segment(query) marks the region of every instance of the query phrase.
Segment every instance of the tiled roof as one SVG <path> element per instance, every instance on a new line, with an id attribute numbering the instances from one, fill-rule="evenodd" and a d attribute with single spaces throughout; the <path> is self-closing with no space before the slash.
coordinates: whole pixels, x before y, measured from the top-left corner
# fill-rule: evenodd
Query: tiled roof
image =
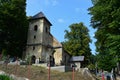
<path id="1" fill-rule="evenodd" d="M 39 12 L 39 13 L 33 16 L 32 19 L 40 18 L 44 18 L 46 16 L 42 13 L 44 12 Z"/>
<path id="2" fill-rule="evenodd" d="M 84 61 L 84 56 L 71 56 L 73 57 L 69 60 L 72 61 Z"/>
<path id="3" fill-rule="evenodd" d="M 52 24 L 50 22 L 43 13 L 44 12 L 40 12 L 38 13 L 32 17 L 31 16 L 32 21 L 34 19 L 38 19 L 45 18 L 51 26 Z"/>

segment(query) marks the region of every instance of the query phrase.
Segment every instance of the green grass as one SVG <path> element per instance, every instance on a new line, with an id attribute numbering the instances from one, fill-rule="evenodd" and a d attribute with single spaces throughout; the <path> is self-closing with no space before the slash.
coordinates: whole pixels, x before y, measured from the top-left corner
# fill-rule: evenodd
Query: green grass
<path id="1" fill-rule="evenodd" d="M 0 80 L 13 80 L 13 79 L 6 75 L 0 75 Z"/>

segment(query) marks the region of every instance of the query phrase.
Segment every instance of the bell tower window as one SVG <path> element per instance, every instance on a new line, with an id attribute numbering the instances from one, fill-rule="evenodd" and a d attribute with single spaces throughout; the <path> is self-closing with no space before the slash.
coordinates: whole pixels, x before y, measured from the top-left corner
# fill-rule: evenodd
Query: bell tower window
<path id="1" fill-rule="evenodd" d="M 38 26 L 36 24 L 34 27 L 34 31 L 37 31 L 38 30 Z"/>
<path id="2" fill-rule="evenodd" d="M 34 35 L 34 39 L 36 39 L 36 35 Z"/>
<path id="3" fill-rule="evenodd" d="M 35 46 L 33 46 L 33 50 L 35 50 Z"/>
<path id="4" fill-rule="evenodd" d="M 46 28 L 46 34 L 48 31 L 47 26 Z"/>

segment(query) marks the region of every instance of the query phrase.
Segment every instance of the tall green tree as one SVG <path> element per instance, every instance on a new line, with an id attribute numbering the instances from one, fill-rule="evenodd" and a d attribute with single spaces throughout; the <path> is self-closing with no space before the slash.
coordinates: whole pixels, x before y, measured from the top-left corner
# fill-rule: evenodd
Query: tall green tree
<path id="1" fill-rule="evenodd" d="M 120 19 L 119 15 L 120 13 L 120 1 L 118 0 L 92 0 L 94 4 L 93 3 L 93 7 L 89 8 L 90 14 L 92 15 L 91 22 L 92 27 L 97 29 L 96 33 L 95 34 L 95 38 L 97 39 L 96 46 L 98 52 L 101 57 L 102 58 L 98 61 L 102 61 L 100 62 L 99 62 L 101 66 L 101 68 L 105 68 L 105 70 L 109 70 L 104 66 L 109 66 L 104 64 L 105 63 L 107 62 L 110 61 L 110 63 L 112 63 L 113 63 L 113 66 L 110 64 L 109 65 L 111 68 L 108 69 L 112 69 L 115 64 L 117 60 L 119 60 L 120 56 L 120 29 L 120 21 L 119 23 Z M 111 60 L 107 60 L 109 58 L 105 56 L 111 56 L 112 61 L 114 61 L 112 62 L 111 62 Z M 116 61 L 116 55 L 118 58 Z M 106 60 L 105 62 L 105 58 Z M 103 64 L 105 65 L 103 65 L 101 64 Z"/>
<path id="2" fill-rule="evenodd" d="M 1 50 L 6 49 L 7 53 L 10 55 L 22 57 L 23 50 L 25 46 L 26 42 L 27 34 L 28 21 L 27 20 L 26 13 L 25 9 L 26 11 L 26 0 L 0 0 L 0 38 L 1 36 L 0 41 L 0 46 Z"/>
<path id="3" fill-rule="evenodd" d="M 91 53 L 90 50 L 91 52 L 89 45 L 89 44 L 91 41 L 90 37 L 88 33 L 89 31 L 85 25 L 81 22 L 82 23 L 75 23 L 69 26 L 70 30 L 65 30 L 65 41 L 63 42 L 63 46 L 65 50 L 71 54 L 73 56 L 83 56 L 81 55 L 85 56 L 85 60 L 86 62 L 84 63 L 88 64 L 90 60 L 89 61 Z"/>

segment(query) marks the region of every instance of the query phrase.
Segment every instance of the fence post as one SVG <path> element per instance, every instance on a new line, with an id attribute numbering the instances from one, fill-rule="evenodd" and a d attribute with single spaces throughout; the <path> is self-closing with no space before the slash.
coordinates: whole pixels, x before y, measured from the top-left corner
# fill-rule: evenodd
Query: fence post
<path id="1" fill-rule="evenodd" d="M 50 62 L 48 65 L 48 80 L 50 80 Z"/>
<path id="2" fill-rule="evenodd" d="M 15 71 L 15 76 L 17 74 L 18 64 L 18 59 L 16 59 Z"/>
<path id="3" fill-rule="evenodd" d="M 27 70 L 28 76 L 27 74 L 28 78 L 29 79 L 30 79 L 31 71 L 30 72 L 31 68 L 30 70 L 31 66 L 30 68 L 31 62 L 31 61 L 30 59 L 27 66 L 28 72 Z"/>
<path id="4" fill-rule="evenodd" d="M 72 80 L 74 80 L 74 67 L 72 67 L 73 71 L 72 72 Z"/>

